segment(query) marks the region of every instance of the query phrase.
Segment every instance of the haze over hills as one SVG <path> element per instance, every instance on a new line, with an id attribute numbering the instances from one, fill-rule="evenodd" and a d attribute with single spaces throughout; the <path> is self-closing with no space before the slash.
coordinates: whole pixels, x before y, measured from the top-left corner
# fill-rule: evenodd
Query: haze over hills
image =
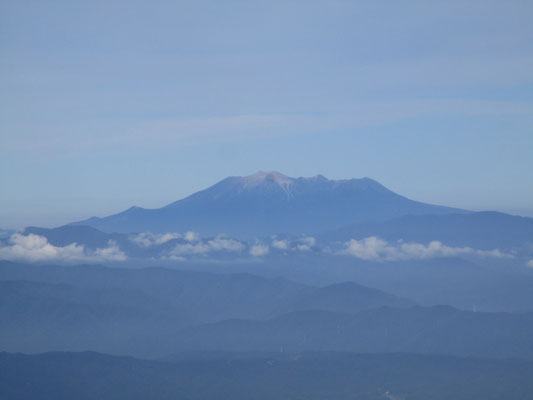
<path id="1" fill-rule="evenodd" d="M 316 287 L 300 284 L 283 279 L 268 279 L 248 274 L 220 274 L 192 271 L 183 271 L 160 268 L 133 269 L 92 266 L 75 266 L 63 267 L 28 265 L 0 261 L 0 341 L 5 351 L 93 350 L 126 354 L 150 353 L 142 343 L 130 344 L 138 336 L 161 337 L 170 335 L 185 327 L 196 324 L 234 318 L 262 319 L 288 312 L 311 309 L 339 312 L 354 312 L 381 306 L 410 307 L 415 302 L 374 289 L 353 283 Z"/>
<path id="2" fill-rule="evenodd" d="M 406 299 L 350 282 L 322 287 L 314 287 L 280 279 L 267 279 L 248 274 L 219 274 L 158 268 L 132 269 L 79 266 L 60 267 L 17 264 L 2 262 L 0 266 L 0 339 L 2 350 L 15 352 L 72 351 L 92 350 L 115 354 L 156 357 L 189 350 L 262 351 L 277 352 L 281 347 L 288 352 L 311 351 L 351 351 L 371 353 L 404 352 L 505 358 L 510 357 L 533 358 L 533 313 L 494 313 L 466 311 L 447 306 L 421 307 Z"/>
<path id="3" fill-rule="evenodd" d="M 74 224 L 91 226 L 106 232 L 168 232 L 193 230 L 204 235 L 215 235 L 223 233 L 240 238 L 253 237 L 284 233 L 293 234 L 313 233 L 337 228 L 345 224 L 374 220 L 385 220 L 406 215 L 435 214 L 447 214 L 467 211 L 446 207 L 427 204 L 408 199 L 389 190 L 370 178 L 339 180 L 330 180 L 320 175 L 309 178 L 290 178 L 278 172 L 259 172 L 252 175 L 243 177 L 229 177 L 206 189 L 158 209 L 146 209 L 134 207 L 117 214 L 102 218 L 94 217 Z"/>

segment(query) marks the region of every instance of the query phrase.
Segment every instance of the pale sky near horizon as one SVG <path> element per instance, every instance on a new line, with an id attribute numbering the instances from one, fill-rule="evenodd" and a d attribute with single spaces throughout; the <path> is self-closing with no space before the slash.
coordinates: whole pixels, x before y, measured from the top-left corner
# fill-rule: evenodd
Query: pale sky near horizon
<path id="1" fill-rule="evenodd" d="M 420 201 L 478 210 L 496 210 L 533 217 L 533 1 L 267 1 L 44 1 L 5 0 L 0 5 L 0 228 L 20 228 L 27 225 L 54 226 L 96 215 L 105 216 L 135 205 L 150 208 L 160 207 L 232 175 L 247 175 L 260 170 L 277 170 L 292 177 L 322 174 L 332 179 L 371 177 L 398 193 Z"/>

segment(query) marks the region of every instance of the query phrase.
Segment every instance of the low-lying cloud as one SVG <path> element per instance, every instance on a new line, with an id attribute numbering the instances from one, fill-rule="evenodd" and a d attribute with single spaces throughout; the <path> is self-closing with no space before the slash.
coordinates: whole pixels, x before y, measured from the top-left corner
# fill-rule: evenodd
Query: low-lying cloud
<path id="1" fill-rule="evenodd" d="M 316 244 L 316 238 L 309 236 L 298 239 L 290 241 L 288 240 L 282 240 L 276 239 L 272 240 L 271 246 L 276 249 L 281 250 L 291 250 L 306 251 L 310 251 Z"/>
<path id="2" fill-rule="evenodd" d="M 192 243 L 179 243 L 170 251 L 171 256 L 198 255 L 213 252 L 227 251 L 228 252 L 239 252 L 246 248 L 244 244 L 236 240 L 222 237 L 217 237 L 203 242 L 199 241 Z"/>
<path id="3" fill-rule="evenodd" d="M 140 234 L 131 235 L 130 240 L 142 247 L 148 248 L 149 247 L 161 245 L 175 239 L 183 239 L 189 242 L 193 242 L 199 239 L 198 235 L 194 232 L 187 232 L 184 234 L 173 232 L 165 233 L 161 234 L 157 234 L 149 232 L 138 233 Z"/>
<path id="4" fill-rule="evenodd" d="M 352 239 L 345 243 L 345 248 L 339 253 L 353 256 L 362 260 L 385 261 L 394 261 L 416 259 L 424 259 L 440 257 L 471 256 L 476 256 L 502 258 L 512 257 L 503 253 L 499 249 L 489 250 L 478 250 L 468 247 L 451 247 L 444 244 L 439 241 L 433 241 L 426 245 L 421 243 L 411 242 L 410 243 L 398 242 L 395 244 L 391 244 L 385 240 L 372 236 L 360 240 Z"/>
<path id="5" fill-rule="evenodd" d="M 49 243 L 46 237 L 34 234 L 23 235 L 19 233 L 14 233 L 9 239 L 5 245 L 0 245 L 0 258 L 10 260 L 39 261 L 63 261 L 70 262 L 74 261 L 89 262 L 114 261 L 124 261 L 127 257 L 119 248 L 116 242 L 110 240 L 107 247 L 103 248 L 98 248 L 91 251 L 87 250 L 85 246 L 73 243 L 63 247 L 53 245 Z"/>
<path id="6" fill-rule="evenodd" d="M 296 246 L 297 249 L 301 251 L 310 251 L 312 248 L 316 243 L 316 241 L 314 237 L 307 237 L 300 239 Z"/>
<path id="7" fill-rule="evenodd" d="M 317 245 L 316 239 L 310 236 L 294 239 L 279 239 L 274 237 L 270 243 L 258 241 L 251 243 L 230 238 L 223 235 L 208 239 L 201 238 L 194 231 L 184 233 L 166 233 L 162 234 L 144 233 L 129 236 L 130 240 L 147 250 L 139 254 L 135 253 L 135 257 L 152 257 L 170 260 L 185 260 L 190 257 L 246 256 L 261 257 L 271 253 L 281 252 L 287 255 L 311 252 L 324 252 L 330 254 L 347 255 L 364 260 L 383 262 L 448 257 L 474 257 L 513 258 L 512 254 L 505 253 L 497 249 L 489 250 L 481 250 L 468 247 L 455 247 L 446 245 L 439 241 L 432 241 L 427 244 L 401 241 L 389 242 L 373 235 L 360 240 L 352 239 L 345 242 L 342 249 L 335 250 Z M 24 235 L 20 233 L 15 233 L 0 242 L 0 259 L 36 262 L 43 261 L 72 262 L 113 262 L 124 261 L 128 258 L 114 240 L 109 240 L 104 247 L 94 249 L 78 243 L 72 243 L 65 246 L 55 246 L 49 242 L 46 237 L 35 234 Z M 526 266 L 533 268 L 533 259 L 525 260 Z M 168 244 L 163 247 L 158 247 L 164 244 Z"/>
<path id="8" fill-rule="evenodd" d="M 277 249 L 280 250 L 288 250 L 289 248 L 289 241 L 285 240 L 276 240 L 276 239 L 272 241 L 272 247 Z"/>
<path id="9" fill-rule="evenodd" d="M 262 256 L 268 254 L 270 250 L 268 245 L 257 244 L 250 247 L 250 254 L 255 257 L 257 257 Z"/>

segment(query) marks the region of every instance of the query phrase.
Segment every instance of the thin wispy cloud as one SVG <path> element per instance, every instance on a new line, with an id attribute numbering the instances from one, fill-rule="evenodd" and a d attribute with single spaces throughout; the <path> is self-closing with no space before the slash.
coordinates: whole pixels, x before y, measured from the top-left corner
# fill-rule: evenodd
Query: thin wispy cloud
<path id="1" fill-rule="evenodd" d="M 70 135 L 74 127 L 68 122 L 39 123 L 39 132 L 54 131 L 56 141 L 45 141 L 42 135 L 35 135 L 36 127 L 25 121 L 17 122 L 18 135 L 4 138 L 4 147 L 13 151 L 41 151 L 45 149 L 56 150 L 60 148 L 76 153 L 95 150 L 102 147 L 111 148 L 118 146 L 129 149 L 171 147 L 181 148 L 193 144 L 203 145 L 224 142 L 244 142 L 254 139 L 281 137 L 386 125 L 408 119 L 446 116 L 450 117 L 517 116 L 532 117 L 533 113 L 532 103 L 528 101 L 476 100 L 456 98 L 458 99 L 406 99 L 396 100 L 390 99 L 358 101 L 349 100 L 333 109 L 321 107 L 302 112 L 288 112 L 284 113 L 223 115 L 188 118 L 156 118 L 108 124 L 97 133 L 92 133 L 92 127 L 76 127 L 81 136 Z"/>

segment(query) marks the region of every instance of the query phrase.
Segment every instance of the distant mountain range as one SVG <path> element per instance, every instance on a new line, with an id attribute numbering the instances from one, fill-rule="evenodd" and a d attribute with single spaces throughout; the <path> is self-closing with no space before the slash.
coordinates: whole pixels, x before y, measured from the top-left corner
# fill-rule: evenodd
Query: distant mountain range
<path id="1" fill-rule="evenodd" d="M 15 351 L 80 350 L 89 349 L 108 352 L 131 352 L 139 355 L 153 350 L 141 343 L 131 344 L 134 339 L 143 336 L 167 337 L 181 329 L 196 324 L 235 318 L 262 319 L 289 312 L 311 309 L 338 312 L 355 312 L 382 306 L 411 307 L 415 302 L 351 282 L 323 287 L 313 287 L 278 278 L 268 279 L 248 274 L 218 274 L 202 272 L 171 270 L 160 268 L 132 269 L 91 266 L 73 266 L 69 267 L 37 266 L 0 262 L 0 349 Z"/>
<path id="2" fill-rule="evenodd" d="M 351 351 L 372 353 L 399 352 L 469 356 L 533 358 L 533 313 L 479 312 L 461 310 L 448 306 L 420 307 L 410 300 L 352 282 L 315 287 L 280 278 L 270 279 L 248 274 L 222 274 L 154 268 L 135 269 L 92 266 L 45 266 L 0 262 L 0 350 L 38 352 L 53 350 L 75 351 L 90 350 L 147 357 L 163 356 L 181 351 L 261 351 L 276 352 L 282 349 L 289 352 L 312 351 Z M 447 286 L 446 280 L 436 275 L 435 283 Z M 524 308 L 531 304 L 530 298 L 523 298 Z M 524 278 L 526 288 L 531 288 L 531 281 Z M 450 287 L 452 297 L 456 291 Z"/>
<path id="3" fill-rule="evenodd" d="M 309 178 L 290 178 L 278 172 L 260 172 L 246 177 L 229 177 L 206 189 L 158 209 L 148 209 L 132 207 L 120 213 L 102 218 L 93 217 L 73 224 L 91 226 L 106 232 L 181 232 L 192 230 L 204 235 L 215 235 L 223 233 L 239 238 L 256 237 L 282 233 L 293 234 L 314 233 L 338 228 L 346 224 L 367 221 L 379 221 L 409 215 L 464 213 L 468 211 L 452 208 L 427 204 L 411 200 L 395 193 L 370 178 L 342 180 L 330 180 L 320 175 Z"/>

